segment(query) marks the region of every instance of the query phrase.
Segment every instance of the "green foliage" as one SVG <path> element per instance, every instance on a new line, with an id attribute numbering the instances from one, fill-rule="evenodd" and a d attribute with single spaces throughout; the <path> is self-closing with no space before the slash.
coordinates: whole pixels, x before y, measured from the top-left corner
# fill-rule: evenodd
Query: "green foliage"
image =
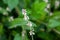
<path id="1" fill-rule="evenodd" d="M 41 3 L 38 1 L 34 2 L 34 4 L 32 6 L 32 12 L 30 17 L 32 18 L 30 19 L 37 20 L 44 20 L 46 15 L 46 13 L 44 9 L 45 9 L 46 5 L 46 3 L 45 2 L 41 2 Z M 38 17 L 37 18 L 37 16 L 38 16 Z"/>
<path id="2" fill-rule="evenodd" d="M 54 12 L 53 16 L 49 19 L 48 28 L 56 28 L 60 27 L 60 15 L 59 17 L 60 12 L 59 11 L 57 12 L 58 11 Z"/>
<path id="3" fill-rule="evenodd" d="M 60 40 L 60 8 L 59 10 L 60 7 L 56 9 L 55 6 L 55 0 L 49 0 L 49 2 L 47 3 L 42 0 L 1 0 L 0 3 L 0 40 Z M 51 4 L 50 8 L 47 8 L 48 3 L 49 4 Z M 27 10 L 24 11 L 24 10 L 23 11 L 22 13 L 22 9 L 24 9 L 25 9 Z M 52 12 L 52 15 L 50 15 L 51 13 L 49 12 Z M 46 11 L 48 10 L 48 14 Z M 47 10 L 45 10 L 46 8 Z M 25 12 L 26 11 L 26 15 Z M 24 14 L 23 13 L 24 12 Z"/>
<path id="4" fill-rule="evenodd" d="M 5 3 L 9 5 L 7 6 L 11 9 L 15 8 L 19 2 L 19 0 L 3 0 L 4 2 Z"/>
<path id="5" fill-rule="evenodd" d="M 0 24 L 0 33 L 2 36 L 4 29 L 3 31 L 3 26 L 4 25 Z"/>
<path id="6" fill-rule="evenodd" d="M 19 34 L 16 34 L 14 38 L 14 40 L 22 40 L 22 39 Z"/>
<path id="7" fill-rule="evenodd" d="M 8 28 L 13 28 L 19 26 L 23 26 L 27 24 L 27 23 L 24 19 L 20 18 L 15 18 L 17 19 L 13 19 L 15 20 L 10 22 L 10 27 Z"/>

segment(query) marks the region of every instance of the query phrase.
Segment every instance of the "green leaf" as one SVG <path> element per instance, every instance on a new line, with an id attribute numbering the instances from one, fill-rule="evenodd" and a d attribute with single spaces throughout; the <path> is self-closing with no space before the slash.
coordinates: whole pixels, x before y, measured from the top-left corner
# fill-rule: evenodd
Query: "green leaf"
<path id="1" fill-rule="evenodd" d="M 18 32 L 14 30 L 11 32 L 14 37 L 17 33 Z"/>
<path id="2" fill-rule="evenodd" d="M 0 35 L 0 40 L 7 40 L 6 35 Z"/>
<path id="3" fill-rule="evenodd" d="M 43 20 L 44 20 L 46 15 L 45 8 L 47 4 L 45 2 L 41 2 L 41 3 L 38 1 L 34 2 L 34 4 L 32 6 L 32 13 L 30 14 L 30 18 L 33 20 L 40 20 L 38 21 Z"/>
<path id="4" fill-rule="evenodd" d="M 39 11 L 37 12 L 44 10 L 47 4 L 44 2 L 42 2 L 36 1 L 32 6 L 33 11 L 35 8 L 35 11 Z"/>
<path id="5" fill-rule="evenodd" d="M 0 8 L 0 15 L 1 13 L 4 14 L 8 14 L 8 13 L 4 8 Z"/>
<path id="6" fill-rule="evenodd" d="M 26 34 L 24 37 L 24 38 L 20 35 L 17 33 L 14 38 L 14 40 L 20 40 L 24 39 L 25 40 L 29 40 Z"/>
<path id="7" fill-rule="evenodd" d="M 4 3 L 7 3 L 8 0 L 3 0 Z"/>
<path id="8" fill-rule="evenodd" d="M 60 11 L 55 11 L 54 10 L 53 19 L 60 20 Z"/>
<path id="9" fill-rule="evenodd" d="M 18 34 L 16 34 L 14 38 L 14 40 L 22 40 L 22 37 Z"/>
<path id="10" fill-rule="evenodd" d="M 0 23 L 0 35 L 4 34 L 3 33 L 4 28 L 3 30 L 3 24 Z"/>
<path id="11" fill-rule="evenodd" d="M 60 26 L 59 26 L 55 28 L 59 33 L 60 31 Z"/>
<path id="12" fill-rule="evenodd" d="M 48 27 L 53 28 L 58 27 L 56 26 L 60 26 L 60 22 L 54 19 L 50 19 L 49 22 Z"/>
<path id="13" fill-rule="evenodd" d="M 60 26 L 60 12 L 58 11 L 54 11 L 53 13 L 53 17 L 52 15 L 51 18 L 49 20 L 48 27 L 51 28 L 55 28 L 56 26 L 57 30 Z"/>
<path id="14" fill-rule="evenodd" d="M 38 37 L 39 37 L 45 40 L 52 40 L 56 37 L 54 35 L 46 32 L 40 32 L 39 34 L 38 32 Z"/>
<path id="15" fill-rule="evenodd" d="M 53 17 L 53 18 L 60 22 L 60 11 L 55 11 Z M 60 25 L 55 28 L 58 32 L 60 32 Z M 54 17 L 54 16 L 55 16 L 56 17 Z"/>
<path id="16" fill-rule="evenodd" d="M 3 0 L 4 2 L 5 3 L 9 5 L 7 6 L 11 9 L 15 8 L 18 4 L 19 2 L 19 0 Z"/>
<path id="17" fill-rule="evenodd" d="M 23 26 L 27 24 L 27 21 L 23 20 L 25 19 L 19 18 L 15 18 L 17 19 L 13 19 L 15 20 L 10 22 L 10 27 L 8 28 L 14 28 L 18 26 Z"/>

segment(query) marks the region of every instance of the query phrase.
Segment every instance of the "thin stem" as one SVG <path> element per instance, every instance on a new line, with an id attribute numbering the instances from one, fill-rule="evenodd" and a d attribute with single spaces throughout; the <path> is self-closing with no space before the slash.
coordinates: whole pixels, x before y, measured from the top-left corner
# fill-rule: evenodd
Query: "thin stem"
<path id="1" fill-rule="evenodd" d="M 53 29 L 53 31 L 60 35 L 60 32 L 55 29 Z"/>
<path id="2" fill-rule="evenodd" d="M 33 35 L 31 35 L 32 39 L 33 40 L 34 40 Z"/>
<path id="3" fill-rule="evenodd" d="M 18 7 L 18 6 L 15 8 L 18 15 L 20 15 L 20 11 Z"/>

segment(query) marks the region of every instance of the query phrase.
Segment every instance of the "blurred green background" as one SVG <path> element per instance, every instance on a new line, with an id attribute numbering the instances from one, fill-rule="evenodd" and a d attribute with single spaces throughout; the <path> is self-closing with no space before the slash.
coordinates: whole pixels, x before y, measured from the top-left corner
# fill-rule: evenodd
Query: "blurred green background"
<path id="1" fill-rule="evenodd" d="M 60 0 L 0 0 L 0 40 L 60 40 Z"/>

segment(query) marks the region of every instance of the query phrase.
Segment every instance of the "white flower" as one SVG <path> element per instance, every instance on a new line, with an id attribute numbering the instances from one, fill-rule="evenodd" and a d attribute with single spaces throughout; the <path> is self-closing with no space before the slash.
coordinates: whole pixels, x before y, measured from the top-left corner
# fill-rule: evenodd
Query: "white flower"
<path id="1" fill-rule="evenodd" d="M 36 34 L 32 31 L 28 32 L 31 34 L 29 35 L 34 35 Z"/>
<path id="2" fill-rule="evenodd" d="M 12 15 L 9 19 L 9 21 L 13 21 L 14 20 Z"/>
<path id="3" fill-rule="evenodd" d="M 47 4 L 48 0 L 47 0 L 42 0 L 45 1 Z"/>
<path id="4" fill-rule="evenodd" d="M 11 10 L 10 11 L 9 7 L 7 7 L 6 10 L 10 12 Z"/>
<path id="5" fill-rule="evenodd" d="M 30 21 L 27 23 L 27 27 L 28 26 L 32 27 L 32 23 Z"/>
<path id="6" fill-rule="evenodd" d="M 55 8 L 58 8 L 59 6 L 59 1 L 56 0 L 55 3 Z"/>
<path id="7" fill-rule="evenodd" d="M 26 9 L 22 9 L 22 14 L 25 15 L 26 15 Z"/>
<path id="8" fill-rule="evenodd" d="M 25 21 L 29 20 L 29 17 L 25 15 L 24 18 L 24 20 L 27 20 Z"/>
<path id="9" fill-rule="evenodd" d="M 3 15 L 8 15 L 8 13 L 7 12 L 3 12 Z"/>
<path id="10" fill-rule="evenodd" d="M 50 16 L 54 15 L 52 14 L 54 13 L 50 12 Z"/>
<path id="11" fill-rule="evenodd" d="M 26 32 L 24 29 L 22 32 L 22 36 L 24 37 Z"/>
<path id="12" fill-rule="evenodd" d="M 50 12 L 46 9 L 48 8 L 45 8 L 45 12 L 49 13 Z"/>
<path id="13" fill-rule="evenodd" d="M 50 8 L 50 4 L 49 5 L 48 3 L 47 8 Z"/>

